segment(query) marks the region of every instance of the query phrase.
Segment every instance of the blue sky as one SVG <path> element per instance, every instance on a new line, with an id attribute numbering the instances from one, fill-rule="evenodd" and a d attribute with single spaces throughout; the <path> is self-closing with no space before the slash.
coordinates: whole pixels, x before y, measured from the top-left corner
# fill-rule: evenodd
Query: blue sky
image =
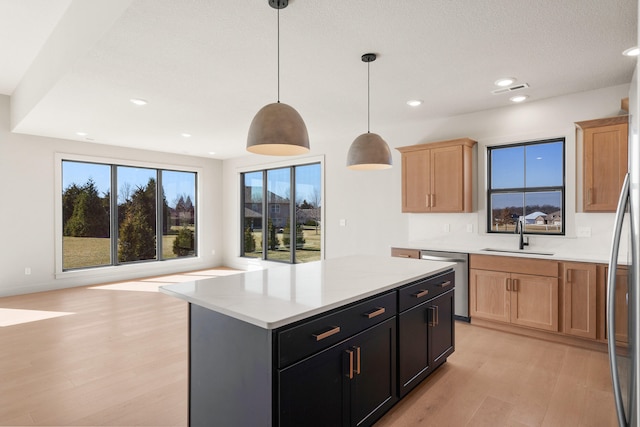
<path id="1" fill-rule="evenodd" d="M 62 182 L 63 191 L 74 183 L 79 186 L 83 185 L 91 178 L 94 182 L 101 196 L 110 190 L 110 165 L 67 161 L 63 161 Z M 166 199 L 169 206 L 174 207 L 176 199 L 181 195 L 188 195 L 195 203 L 195 173 L 187 172 L 163 171 L 163 185 Z M 150 169 L 118 166 L 118 181 L 121 190 L 124 182 L 130 186 L 131 193 L 138 187 L 145 187 L 151 177 L 155 178 L 155 169 Z"/>

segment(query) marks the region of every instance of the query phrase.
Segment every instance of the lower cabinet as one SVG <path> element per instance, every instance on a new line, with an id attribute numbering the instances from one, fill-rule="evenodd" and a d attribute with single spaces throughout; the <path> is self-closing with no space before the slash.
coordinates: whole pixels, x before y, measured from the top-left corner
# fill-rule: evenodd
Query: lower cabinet
<path id="1" fill-rule="evenodd" d="M 394 317 L 279 372 L 280 426 L 346 426 L 369 425 L 390 408 L 396 401 L 396 318 Z"/>
<path id="2" fill-rule="evenodd" d="M 596 299 L 596 264 L 587 263 L 565 262 L 563 264 L 564 293 L 563 322 L 563 332 L 566 334 L 595 340 L 597 336 L 597 323 L 596 316 L 597 312 Z"/>
<path id="3" fill-rule="evenodd" d="M 451 290 L 400 313 L 398 317 L 399 341 L 399 393 L 401 397 L 405 395 L 418 384 L 438 366 L 442 364 L 454 350 L 454 315 L 453 311 L 454 297 L 454 291 Z"/>
<path id="4" fill-rule="evenodd" d="M 552 261 L 477 255 L 472 255 L 469 275 L 470 297 L 470 313 L 472 318 L 494 321 L 554 332 L 559 331 L 559 295 L 558 262 Z"/>

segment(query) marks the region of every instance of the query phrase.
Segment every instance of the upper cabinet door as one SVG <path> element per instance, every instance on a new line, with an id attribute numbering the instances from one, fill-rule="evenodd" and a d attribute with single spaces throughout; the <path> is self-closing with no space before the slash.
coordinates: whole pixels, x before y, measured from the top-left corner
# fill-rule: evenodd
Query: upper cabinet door
<path id="1" fill-rule="evenodd" d="M 431 212 L 462 212 L 464 209 L 464 185 L 463 181 L 464 173 L 463 169 L 464 165 L 462 155 L 463 151 L 461 145 L 456 146 L 439 148 L 431 150 L 431 190 L 430 201 Z"/>
<path id="2" fill-rule="evenodd" d="M 397 148 L 402 154 L 402 212 L 424 213 L 429 212 L 471 212 L 473 208 L 473 148 L 476 142 L 467 138 Z"/>
<path id="3" fill-rule="evenodd" d="M 627 116 L 622 116 L 618 118 L 611 118 L 577 123 L 582 135 L 583 153 L 582 161 L 583 167 L 583 188 L 582 195 L 583 201 L 582 206 L 584 212 L 615 212 L 624 177 L 628 169 L 628 129 Z"/>
<path id="4" fill-rule="evenodd" d="M 427 149 L 423 151 L 417 151 L 402 154 L 402 212 L 429 212 L 430 176 L 430 153 Z"/>

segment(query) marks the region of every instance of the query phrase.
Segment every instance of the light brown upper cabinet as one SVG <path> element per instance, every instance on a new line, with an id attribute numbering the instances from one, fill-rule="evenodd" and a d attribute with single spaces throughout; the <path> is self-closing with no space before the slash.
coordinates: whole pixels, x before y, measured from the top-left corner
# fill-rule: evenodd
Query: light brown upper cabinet
<path id="1" fill-rule="evenodd" d="M 472 212 L 473 174 L 473 147 L 477 142 L 467 138 L 453 140 L 408 146 L 396 148 L 402 153 L 402 212 L 424 213 L 429 212 Z"/>
<path id="2" fill-rule="evenodd" d="M 585 121 L 576 123 L 578 144 L 582 140 L 582 207 L 584 212 L 615 212 L 624 177 L 628 169 L 628 115 Z"/>

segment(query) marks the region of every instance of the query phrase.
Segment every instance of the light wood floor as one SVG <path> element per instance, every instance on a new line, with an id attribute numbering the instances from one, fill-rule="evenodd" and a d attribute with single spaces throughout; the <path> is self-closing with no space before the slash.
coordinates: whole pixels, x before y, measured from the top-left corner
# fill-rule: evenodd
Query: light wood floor
<path id="1" fill-rule="evenodd" d="M 0 308 L 38 310 L 76 313 L 49 319 L 0 327 L 0 426 L 187 426 L 187 303 L 153 291 L 162 279 L 151 279 L 118 286 L 92 288 L 87 287 L 20 296 L 0 298 Z M 456 323 L 456 351 L 442 367 L 381 419 L 375 427 L 430 426 L 616 426 L 615 413 L 606 354 L 480 328 L 463 323 Z M 178 275 L 163 280 L 176 281 L 191 279 Z"/>

